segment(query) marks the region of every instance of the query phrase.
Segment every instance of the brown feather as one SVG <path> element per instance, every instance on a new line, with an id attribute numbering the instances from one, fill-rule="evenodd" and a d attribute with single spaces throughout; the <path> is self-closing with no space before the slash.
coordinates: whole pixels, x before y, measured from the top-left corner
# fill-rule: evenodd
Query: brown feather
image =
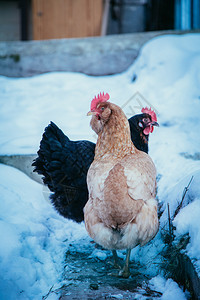
<path id="1" fill-rule="evenodd" d="M 126 224 L 132 221 L 140 211 L 144 201 L 140 200 L 136 201 L 129 196 L 127 186 L 127 182 L 126 178 L 124 174 L 124 170 L 123 166 L 118 162 L 110 171 L 108 176 L 105 181 L 104 188 L 104 195 L 103 200 L 94 201 L 94 205 L 98 211 L 98 216 L 106 226 L 116 229 L 122 227 Z"/>
<path id="2" fill-rule="evenodd" d="M 98 104 L 98 112 L 103 108 L 100 116 L 98 138 L 95 151 L 95 158 L 89 169 L 87 177 L 87 181 L 89 193 L 89 199 L 84 209 L 85 221 L 86 228 L 90 236 L 98 243 L 108 249 L 119 249 L 132 248 L 139 244 L 143 245 L 153 238 L 158 231 L 157 202 L 155 199 L 156 181 L 156 170 L 154 164 L 149 155 L 136 149 L 133 144 L 130 137 L 130 129 L 128 121 L 121 108 L 114 104 L 107 102 Z"/>

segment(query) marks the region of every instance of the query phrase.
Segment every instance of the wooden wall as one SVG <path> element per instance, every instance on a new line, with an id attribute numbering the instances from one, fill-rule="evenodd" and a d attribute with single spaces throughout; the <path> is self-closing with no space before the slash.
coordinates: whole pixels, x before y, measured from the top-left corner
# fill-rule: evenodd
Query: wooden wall
<path id="1" fill-rule="evenodd" d="M 103 8 L 103 0 L 32 0 L 33 10 L 33 39 L 36 40 L 49 39 L 66 38 L 81 37 L 96 36 L 100 35 L 101 31 L 101 27 Z"/>

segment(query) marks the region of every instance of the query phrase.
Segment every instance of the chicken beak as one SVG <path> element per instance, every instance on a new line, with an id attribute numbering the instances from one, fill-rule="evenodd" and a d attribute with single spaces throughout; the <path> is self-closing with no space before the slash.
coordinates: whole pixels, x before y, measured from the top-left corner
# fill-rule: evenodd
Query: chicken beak
<path id="1" fill-rule="evenodd" d="M 94 115 L 96 115 L 96 113 L 92 111 L 89 111 L 87 114 L 87 116 Z"/>
<path id="2" fill-rule="evenodd" d="M 156 126 L 159 127 L 159 124 L 157 122 L 153 121 L 151 123 L 152 126 Z"/>
<path id="3" fill-rule="evenodd" d="M 144 129 L 150 126 L 151 127 L 155 126 L 159 127 L 159 124 L 155 121 L 151 121 L 147 123 L 146 123 L 142 126 L 144 126 Z M 141 127 L 140 124 L 139 126 Z"/>

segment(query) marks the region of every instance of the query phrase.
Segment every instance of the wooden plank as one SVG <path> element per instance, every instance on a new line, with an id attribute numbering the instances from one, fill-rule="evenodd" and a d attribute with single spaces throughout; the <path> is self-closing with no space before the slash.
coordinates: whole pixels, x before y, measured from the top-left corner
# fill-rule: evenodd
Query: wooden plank
<path id="1" fill-rule="evenodd" d="M 74 37 L 78 37 L 99 36 L 101 33 L 101 27 L 103 7 L 103 0 L 32 0 L 33 10 L 33 39 L 37 40 L 46 39 L 67 38 Z"/>

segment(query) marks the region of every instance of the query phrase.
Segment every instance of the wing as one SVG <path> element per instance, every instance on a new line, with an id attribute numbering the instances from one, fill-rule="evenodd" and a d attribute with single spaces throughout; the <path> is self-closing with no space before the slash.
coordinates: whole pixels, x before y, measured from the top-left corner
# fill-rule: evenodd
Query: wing
<path id="1" fill-rule="evenodd" d="M 40 144 L 40 148 L 38 152 L 38 156 L 33 163 L 36 172 L 43 175 L 43 181 L 53 193 L 51 196 L 52 203 L 58 212 L 65 217 L 79 222 L 83 220 L 83 208 L 88 199 L 88 193 L 86 181 L 87 172 L 94 158 L 95 143 L 87 141 L 71 141 L 52 121 L 45 130 Z"/>
<path id="2" fill-rule="evenodd" d="M 143 200 L 138 199 L 138 200 L 133 199 L 129 194 L 128 191 L 127 179 L 125 175 L 125 169 L 120 160 L 117 164 L 115 161 L 112 165 L 109 160 L 108 164 L 103 164 L 103 166 L 98 162 L 93 163 L 88 173 L 88 181 L 92 181 L 89 183 L 90 195 L 90 202 L 92 202 L 93 208 L 98 218 L 102 222 L 108 227 L 115 229 L 117 229 L 132 221 L 137 215 L 141 208 L 143 204 Z M 90 184 L 93 188 L 90 188 Z M 107 168 L 104 166 L 107 165 Z"/>
<path id="3" fill-rule="evenodd" d="M 98 184 L 91 195 L 95 209 L 100 220 L 109 227 L 115 228 L 119 228 L 135 219 L 135 218 L 140 211 L 145 202 L 150 199 L 155 197 L 156 179 L 156 170 L 152 160 L 146 153 L 137 150 L 135 154 L 125 156 L 122 160 L 115 164 L 110 169 L 110 171 L 98 176 L 95 180 L 94 185 L 98 182 Z M 99 191 L 97 194 L 98 188 L 99 187 Z M 103 185 L 103 189 L 100 189 Z M 134 158 L 131 156 L 134 155 Z M 99 181 L 102 180 L 102 183 Z"/>
<path id="4" fill-rule="evenodd" d="M 126 157 L 122 164 L 124 168 L 124 173 L 126 177 L 128 190 L 128 193 L 132 199 L 137 200 L 141 199 L 141 200 L 145 201 L 155 197 L 156 185 L 156 169 L 154 164 L 152 160 L 149 155 L 141 151 L 137 151 L 137 158 L 135 159 L 131 159 L 131 157 Z"/>

